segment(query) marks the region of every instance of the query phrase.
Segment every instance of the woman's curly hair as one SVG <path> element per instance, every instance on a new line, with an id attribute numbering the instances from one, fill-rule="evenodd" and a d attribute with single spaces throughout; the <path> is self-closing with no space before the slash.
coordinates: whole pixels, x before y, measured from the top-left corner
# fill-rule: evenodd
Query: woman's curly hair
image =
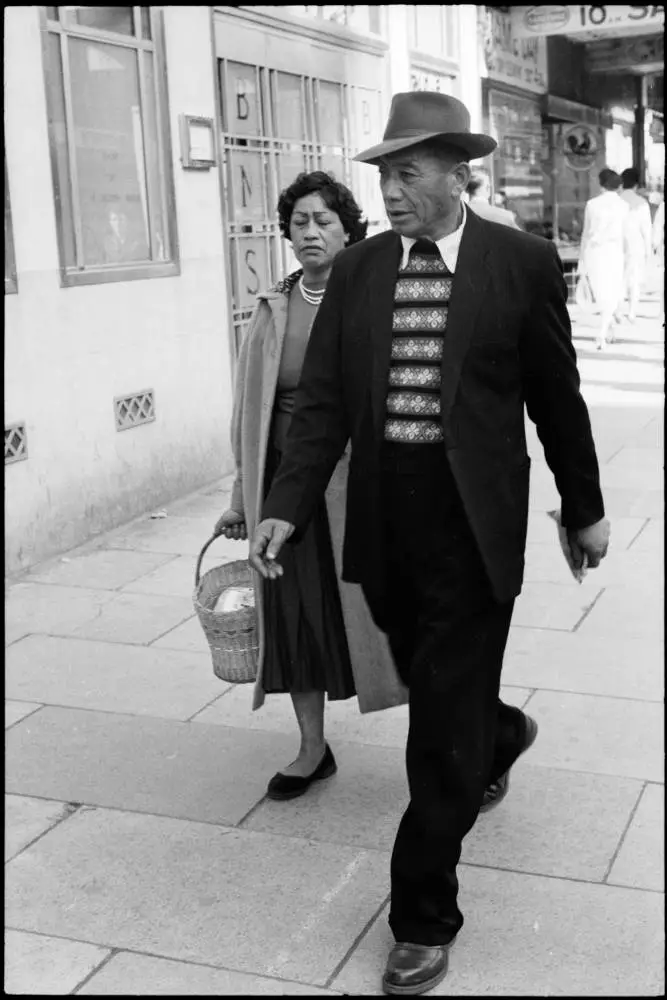
<path id="1" fill-rule="evenodd" d="M 344 185 L 336 180 L 333 175 L 323 171 L 301 172 L 293 182 L 281 192 L 278 202 L 278 211 L 280 231 L 286 239 L 290 240 L 290 223 L 296 201 L 310 194 L 318 194 L 330 210 L 338 215 L 344 230 L 349 236 L 349 245 L 365 239 L 368 226 L 367 220 L 362 220 L 362 213 L 351 191 Z"/>

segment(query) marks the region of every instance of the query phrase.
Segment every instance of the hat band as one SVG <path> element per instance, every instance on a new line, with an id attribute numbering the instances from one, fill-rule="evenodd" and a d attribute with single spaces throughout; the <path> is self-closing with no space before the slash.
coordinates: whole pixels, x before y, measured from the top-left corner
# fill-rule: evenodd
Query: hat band
<path id="1" fill-rule="evenodd" d="M 387 130 L 383 137 L 383 141 L 389 141 L 395 139 L 408 138 L 433 133 L 446 135 L 447 134 L 469 134 L 469 130 L 465 129 L 458 129 L 451 131 L 438 126 L 434 128 L 423 127 L 419 128 L 403 128 L 390 132 Z"/>

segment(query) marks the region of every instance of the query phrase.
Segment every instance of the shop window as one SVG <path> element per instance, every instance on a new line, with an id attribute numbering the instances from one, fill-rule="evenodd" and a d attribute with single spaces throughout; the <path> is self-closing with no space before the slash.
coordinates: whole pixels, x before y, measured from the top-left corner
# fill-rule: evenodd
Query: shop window
<path id="1" fill-rule="evenodd" d="M 17 284 L 11 209 L 6 159 L 5 154 L 4 165 L 5 199 L 5 242 L 4 246 L 5 258 L 5 293 L 12 293 L 17 291 Z"/>
<path id="2" fill-rule="evenodd" d="M 166 93 L 163 41 L 159 11 L 149 7 L 45 7 L 45 56 L 50 138 L 63 283 L 69 285 L 165 276 L 178 273 Z"/>

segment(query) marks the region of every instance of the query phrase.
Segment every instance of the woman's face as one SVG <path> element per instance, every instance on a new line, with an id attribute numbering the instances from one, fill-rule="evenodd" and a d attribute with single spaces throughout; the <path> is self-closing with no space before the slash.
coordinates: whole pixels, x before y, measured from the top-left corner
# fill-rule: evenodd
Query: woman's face
<path id="1" fill-rule="evenodd" d="M 349 240 L 337 213 L 328 208 L 322 197 L 315 192 L 297 200 L 292 213 L 289 230 L 295 256 L 305 271 L 321 271 L 330 268 L 336 255 L 342 250 Z"/>

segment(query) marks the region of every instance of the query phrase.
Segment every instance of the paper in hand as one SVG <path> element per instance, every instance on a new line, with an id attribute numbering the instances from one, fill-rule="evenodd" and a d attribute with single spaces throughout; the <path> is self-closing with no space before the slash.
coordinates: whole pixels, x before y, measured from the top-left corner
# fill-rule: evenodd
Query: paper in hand
<path id="1" fill-rule="evenodd" d="M 556 522 L 559 540 L 563 553 L 574 578 L 581 584 L 587 572 L 587 556 L 585 552 L 583 555 L 583 560 L 580 566 L 576 566 L 569 542 L 566 528 L 562 526 L 560 511 L 553 510 L 548 512 L 548 515 Z"/>

